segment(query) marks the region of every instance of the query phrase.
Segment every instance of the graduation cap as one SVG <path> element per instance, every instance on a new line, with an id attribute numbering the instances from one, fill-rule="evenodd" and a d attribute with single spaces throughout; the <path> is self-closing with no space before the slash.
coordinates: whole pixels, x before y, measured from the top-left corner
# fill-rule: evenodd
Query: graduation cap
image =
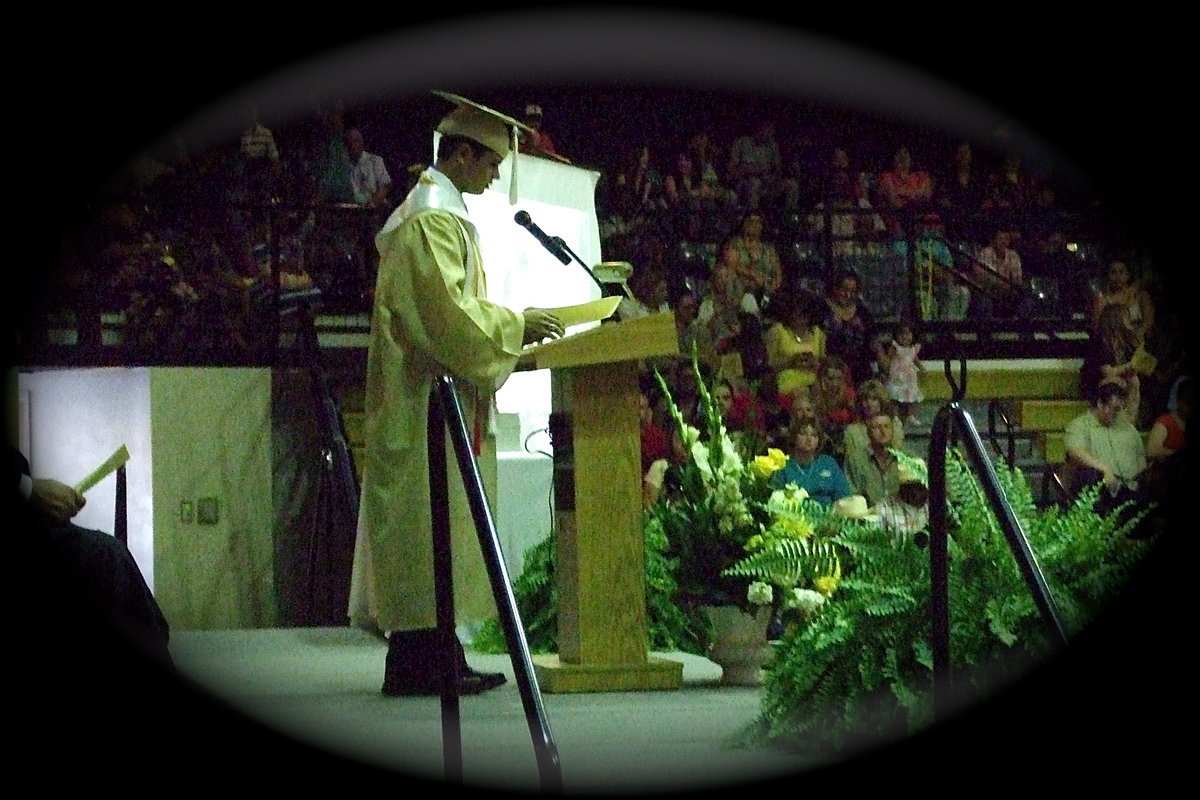
<path id="1" fill-rule="evenodd" d="M 517 203 L 517 174 L 518 129 L 533 131 L 531 127 L 507 115 L 461 96 L 434 89 L 435 94 L 456 104 L 456 108 L 442 118 L 435 130 L 443 136 L 460 136 L 476 142 L 494 151 L 502 157 L 512 159 L 509 198 L 511 204 Z"/>

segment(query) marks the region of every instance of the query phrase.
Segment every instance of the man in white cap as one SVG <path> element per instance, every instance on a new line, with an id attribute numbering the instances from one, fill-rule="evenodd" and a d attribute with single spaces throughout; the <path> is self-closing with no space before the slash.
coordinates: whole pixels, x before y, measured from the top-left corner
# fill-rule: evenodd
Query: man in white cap
<path id="1" fill-rule="evenodd" d="M 543 111 L 540 105 L 534 104 L 528 104 L 525 108 L 523 121 L 527 129 L 521 132 L 520 151 L 528 154 L 546 157 L 565 163 L 570 163 L 569 159 L 559 154 L 551 136 L 542 129 L 543 119 Z"/>
<path id="2" fill-rule="evenodd" d="M 514 147 L 516 121 L 463 98 L 442 94 L 460 105 L 441 120 L 435 164 L 424 171 L 402 204 L 394 210 L 376 237 L 379 263 L 368 352 L 362 489 L 349 602 L 350 624 L 387 635 L 389 643 L 382 692 L 390 696 L 439 694 L 456 657 L 460 668 L 459 694 L 476 694 L 503 684 L 506 676 L 470 670 L 457 635 L 442 641 L 437 630 L 428 463 L 427 416 L 434 379 L 449 374 L 454 380 L 489 498 L 495 496 L 496 456 L 490 420 L 494 393 L 512 372 L 524 345 L 563 334 L 563 323 L 552 311 L 535 308 L 516 311 L 488 302 L 477 229 L 471 222 L 462 194 L 480 194 L 499 176 L 498 167 Z M 453 447 L 447 444 L 455 611 L 459 625 L 484 620 L 496 610 Z"/>

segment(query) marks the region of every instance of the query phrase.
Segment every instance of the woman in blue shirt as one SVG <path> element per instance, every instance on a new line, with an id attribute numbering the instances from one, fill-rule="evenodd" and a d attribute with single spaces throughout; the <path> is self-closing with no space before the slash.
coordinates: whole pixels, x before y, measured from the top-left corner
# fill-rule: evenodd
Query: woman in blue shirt
<path id="1" fill-rule="evenodd" d="M 812 498 L 827 507 L 837 500 L 855 493 L 844 471 L 836 459 L 822 450 L 827 438 L 819 420 L 811 417 L 796 419 L 791 428 L 789 442 L 791 447 L 785 467 L 774 474 L 772 478 L 773 483 L 780 487 L 793 484 L 806 490 Z"/>

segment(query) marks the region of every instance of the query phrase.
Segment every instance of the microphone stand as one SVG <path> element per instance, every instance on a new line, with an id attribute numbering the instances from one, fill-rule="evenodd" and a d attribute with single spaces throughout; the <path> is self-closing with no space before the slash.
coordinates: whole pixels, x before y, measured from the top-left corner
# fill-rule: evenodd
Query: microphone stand
<path id="1" fill-rule="evenodd" d="M 589 276 L 596 285 L 601 291 L 602 297 L 604 292 L 604 286 L 596 277 L 592 271 L 566 243 L 561 237 L 554 236 L 550 238 L 554 243 L 571 257 Z"/>
<path id="2" fill-rule="evenodd" d="M 601 296 L 604 296 L 604 286 L 596 277 L 591 268 L 586 265 L 580 258 L 566 243 L 561 237 L 555 236 L 551 239 L 578 264 L 589 276 L 601 291 Z M 633 295 L 626 284 L 622 281 L 622 286 L 627 296 L 633 300 Z"/>

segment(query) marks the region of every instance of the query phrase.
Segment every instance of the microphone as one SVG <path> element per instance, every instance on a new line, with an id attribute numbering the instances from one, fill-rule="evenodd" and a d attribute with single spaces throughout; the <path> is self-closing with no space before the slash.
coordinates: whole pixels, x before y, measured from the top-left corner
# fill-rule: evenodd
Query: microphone
<path id="1" fill-rule="evenodd" d="M 533 222 L 528 212 L 522 210 L 517 212 L 514 218 L 515 222 L 526 229 L 542 244 L 544 248 L 557 258 L 564 265 L 570 263 L 571 257 L 566 251 L 562 242 L 556 238 L 550 237 L 537 225 Z"/>

